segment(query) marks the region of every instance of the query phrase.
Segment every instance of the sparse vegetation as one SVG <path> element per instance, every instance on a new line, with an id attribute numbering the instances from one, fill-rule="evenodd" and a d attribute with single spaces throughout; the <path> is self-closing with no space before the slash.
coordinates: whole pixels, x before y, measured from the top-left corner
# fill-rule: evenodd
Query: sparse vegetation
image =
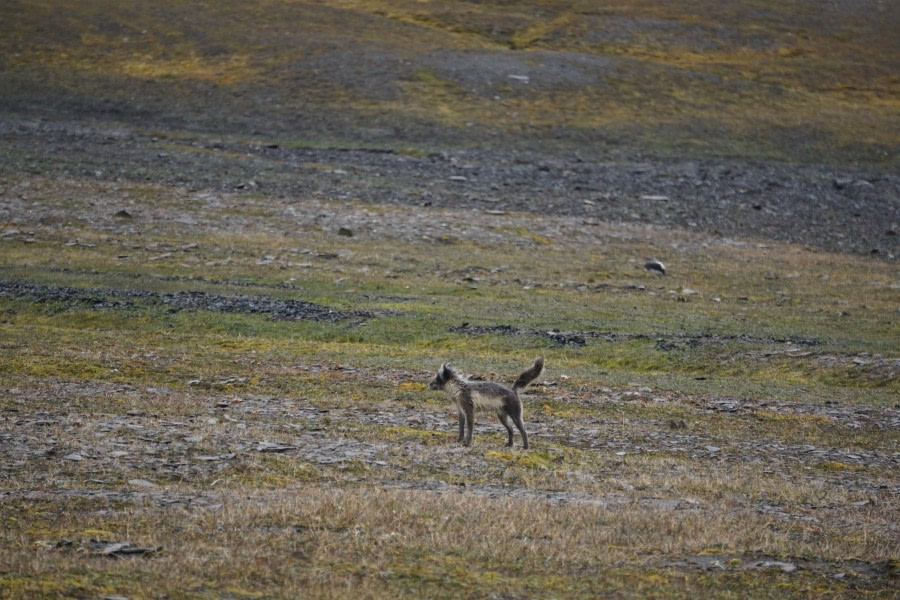
<path id="1" fill-rule="evenodd" d="M 119 3 L 87 0 L 0 6 L 0 393 L 0 597 L 287 598 L 896 597 L 900 542 L 896 196 L 896 126 L 895 38 L 887 15 L 807 2 L 657 3 L 601 8 L 586 2 L 463 2 Z M 547 371 L 523 396 L 531 451 L 504 448 L 506 433 L 494 418 L 480 417 L 472 449 L 457 446 L 455 410 L 425 385 L 445 360 L 471 375 L 507 383 L 540 352 Z M 668 265 L 664 278 L 642 268 L 651 256 Z"/>

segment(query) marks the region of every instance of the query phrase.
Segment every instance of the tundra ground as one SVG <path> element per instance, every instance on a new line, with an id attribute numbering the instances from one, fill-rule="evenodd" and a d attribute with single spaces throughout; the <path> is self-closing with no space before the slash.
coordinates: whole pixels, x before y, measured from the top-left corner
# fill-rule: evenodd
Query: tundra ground
<path id="1" fill-rule="evenodd" d="M 0 8 L 0 552 L 0 597 L 295 598 L 897 597 L 900 554 L 898 246 L 896 11 L 888 3 L 748 2 L 632 3 L 598 9 L 594 3 L 218 2 L 214 6 L 161 1 L 144 4 L 88 1 L 9 3 Z M 492 416 L 478 419 L 472 448 L 457 445 L 455 413 L 446 397 L 425 388 L 442 362 L 451 362 L 470 376 L 508 383 L 539 354 L 546 356 L 546 372 L 522 394 L 532 449 L 504 448 L 505 432 Z M 644 269 L 649 258 L 666 264 L 665 277 Z"/>

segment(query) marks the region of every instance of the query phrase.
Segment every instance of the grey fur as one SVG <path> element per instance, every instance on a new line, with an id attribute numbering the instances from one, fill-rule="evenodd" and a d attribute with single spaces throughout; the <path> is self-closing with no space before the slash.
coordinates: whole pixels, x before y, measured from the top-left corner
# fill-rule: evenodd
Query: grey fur
<path id="1" fill-rule="evenodd" d="M 522 420 L 523 406 L 517 391 L 523 389 L 541 374 L 544 364 L 544 357 L 538 357 L 530 368 L 520 374 L 511 388 L 497 383 L 472 381 L 467 380 L 448 364 L 443 364 L 428 388 L 434 390 L 445 390 L 458 411 L 459 429 L 458 441 L 467 446 L 471 446 L 474 423 L 474 415 L 477 410 L 494 412 L 509 434 L 506 446 L 513 446 L 513 430 L 510 424 L 510 419 L 522 435 L 523 448 L 528 449 L 528 437 Z"/>

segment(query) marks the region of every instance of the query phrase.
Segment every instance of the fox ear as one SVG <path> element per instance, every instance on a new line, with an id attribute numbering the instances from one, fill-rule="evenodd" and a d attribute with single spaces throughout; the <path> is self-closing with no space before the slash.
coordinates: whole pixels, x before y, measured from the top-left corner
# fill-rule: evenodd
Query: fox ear
<path id="1" fill-rule="evenodd" d="M 445 363 L 443 363 L 439 371 L 440 376 L 443 378 L 447 378 L 449 375 L 449 365 Z"/>

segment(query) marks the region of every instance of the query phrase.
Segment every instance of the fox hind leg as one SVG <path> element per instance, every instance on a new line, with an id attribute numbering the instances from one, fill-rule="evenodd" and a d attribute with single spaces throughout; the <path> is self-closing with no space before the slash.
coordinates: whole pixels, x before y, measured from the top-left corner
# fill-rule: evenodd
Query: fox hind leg
<path id="1" fill-rule="evenodd" d="M 508 414 L 501 412 L 497 414 L 500 422 L 506 429 L 508 433 L 508 441 L 505 445 L 510 448 L 513 444 L 513 429 L 509 423 Z"/>
<path id="2" fill-rule="evenodd" d="M 522 437 L 523 441 L 523 448 L 528 450 L 529 446 L 528 437 L 522 420 L 521 415 L 513 415 L 513 421 L 520 433 Z M 510 429 L 510 446 L 512 441 L 512 432 Z"/>

